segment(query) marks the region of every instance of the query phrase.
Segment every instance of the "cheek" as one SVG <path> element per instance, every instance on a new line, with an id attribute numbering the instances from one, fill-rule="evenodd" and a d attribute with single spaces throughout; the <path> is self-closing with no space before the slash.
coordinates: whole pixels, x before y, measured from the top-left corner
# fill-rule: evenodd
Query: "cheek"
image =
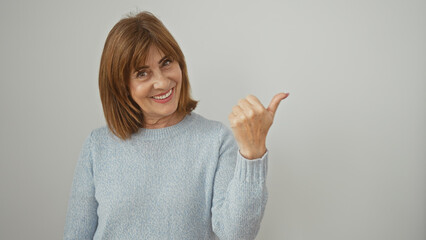
<path id="1" fill-rule="evenodd" d="M 182 72 L 179 66 L 177 66 L 176 69 L 175 68 L 173 72 L 172 70 L 173 78 L 177 83 L 181 83 L 182 81 Z"/>
<path id="2" fill-rule="evenodd" d="M 150 90 L 149 86 L 142 84 L 138 84 L 140 85 L 135 86 L 131 89 L 132 95 L 133 97 L 137 98 L 141 98 L 149 96 Z"/>
<path id="3" fill-rule="evenodd" d="M 175 78 L 177 83 L 178 83 L 181 88 L 182 80 L 182 75 L 180 72 L 176 74 L 176 78 Z"/>

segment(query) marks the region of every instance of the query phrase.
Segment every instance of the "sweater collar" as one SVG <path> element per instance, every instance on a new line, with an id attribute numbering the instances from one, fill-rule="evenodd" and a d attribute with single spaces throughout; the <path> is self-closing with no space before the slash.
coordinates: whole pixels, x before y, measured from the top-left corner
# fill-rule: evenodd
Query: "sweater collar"
<path id="1" fill-rule="evenodd" d="M 137 138 L 143 140 L 152 140 L 168 138 L 187 132 L 189 130 L 192 123 L 195 119 L 197 117 L 196 113 L 192 112 L 192 113 L 187 114 L 180 122 L 174 125 L 163 128 L 154 129 L 140 128 L 137 132 L 132 135 L 132 138 Z"/>

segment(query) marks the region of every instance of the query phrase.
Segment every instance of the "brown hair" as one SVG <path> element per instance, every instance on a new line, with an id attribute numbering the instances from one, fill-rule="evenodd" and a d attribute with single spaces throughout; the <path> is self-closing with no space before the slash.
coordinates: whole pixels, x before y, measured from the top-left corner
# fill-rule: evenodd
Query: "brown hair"
<path id="1" fill-rule="evenodd" d="M 132 16 L 121 19 L 112 29 L 109 33 L 105 43 L 100 63 L 99 78 L 99 85 L 100 95 L 104 113 L 108 127 L 116 136 L 124 140 L 128 139 L 134 133 L 144 126 L 143 114 L 141 108 L 132 98 L 129 89 L 129 81 L 131 71 L 136 68 L 138 64 L 145 61 L 147 57 L 148 51 L 151 45 L 155 46 L 165 54 L 168 55 L 178 62 L 182 72 L 182 86 L 178 106 L 176 111 L 180 114 L 188 114 L 195 109 L 197 102 L 191 98 L 189 81 L 185 59 L 183 54 L 177 42 L 159 19 L 155 17 L 152 13 L 144 11 Z"/>

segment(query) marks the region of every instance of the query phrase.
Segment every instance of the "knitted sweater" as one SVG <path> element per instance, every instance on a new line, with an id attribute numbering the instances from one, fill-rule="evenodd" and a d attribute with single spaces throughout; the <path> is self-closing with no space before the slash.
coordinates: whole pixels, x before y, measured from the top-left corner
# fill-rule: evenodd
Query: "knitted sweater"
<path id="1" fill-rule="evenodd" d="M 262 158 L 251 160 L 246 159 L 238 152 L 238 147 L 231 131 L 220 122 L 209 120 L 193 112 L 176 125 L 159 129 L 146 129 L 142 128 L 129 139 L 124 141 L 112 134 L 106 126 L 93 130 L 84 143 L 75 170 L 65 225 L 64 239 L 118 239 L 122 240 L 147 239 L 186 239 L 256 239 L 267 200 L 266 176 L 268 151 Z"/>

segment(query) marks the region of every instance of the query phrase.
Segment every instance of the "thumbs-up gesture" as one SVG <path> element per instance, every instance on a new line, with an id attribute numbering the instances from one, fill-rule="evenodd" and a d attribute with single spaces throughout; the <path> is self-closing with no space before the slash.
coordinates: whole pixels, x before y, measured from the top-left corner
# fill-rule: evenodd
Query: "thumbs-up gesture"
<path id="1" fill-rule="evenodd" d="M 229 116 L 229 119 L 234 136 L 237 142 L 242 156 L 248 159 L 254 159 L 262 157 L 266 151 L 266 136 L 273 122 L 274 116 L 280 102 L 289 96 L 289 93 L 279 93 L 273 97 L 268 107 L 266 109 L 254 95 L 248 95 L 245 99 L 241 99 L 236 106 L 233 107 L 232 112 Z"/>

